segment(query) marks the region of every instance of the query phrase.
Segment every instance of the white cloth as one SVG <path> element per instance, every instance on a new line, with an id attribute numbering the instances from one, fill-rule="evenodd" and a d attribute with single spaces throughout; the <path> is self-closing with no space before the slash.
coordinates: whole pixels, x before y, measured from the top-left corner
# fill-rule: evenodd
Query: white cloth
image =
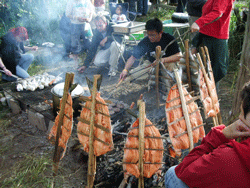
<path id="1" fill-rule="evenodd" d="M 75 18 L 80 17 L 87 19 L 90 18 L 93 13 L 95 10 L 94 6 L 93 5 L 90 0 L 68 0 L 66 7 L 66 16 L 70 18 L 71 22 L 71 23 L 76 24 L 84 24 L 84 22 L 80 22 Z"/>
<path id="2" fill-rule="evenodd" d="M 114 41 L 113 41 L 108 49 L 104 50 L 99 50 L 99 51 L 96 55 L 95 59 L 94 60 L 94 64 L 97 66 L 103 66 L 107 63 L 109 63 L 110 67 L 110 71 L 117 72 L 118 68 L 118 62 L 120 55 L 118 47 L 121 49 L 121 53 L 123 53 L 124 49 L 125 48 L 118 43 Z"/>

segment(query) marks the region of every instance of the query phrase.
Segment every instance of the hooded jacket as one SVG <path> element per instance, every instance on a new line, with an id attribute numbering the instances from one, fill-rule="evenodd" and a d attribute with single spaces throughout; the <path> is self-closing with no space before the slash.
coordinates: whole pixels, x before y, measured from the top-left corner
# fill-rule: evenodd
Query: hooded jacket
<path id="1" fill-rule="evenodd" d="M 191 188 L 191 187 L 200 188 L 250 188 L 250 137 L 240 143 L 233 140 L 229 140 L 223 135 L 222 131 L 225 127 L 225 125 L 221 125 L 217 127 L 214 127 L 202 141 L 201 145 L 193 149 L 175 169 L 176 175 Z"/>

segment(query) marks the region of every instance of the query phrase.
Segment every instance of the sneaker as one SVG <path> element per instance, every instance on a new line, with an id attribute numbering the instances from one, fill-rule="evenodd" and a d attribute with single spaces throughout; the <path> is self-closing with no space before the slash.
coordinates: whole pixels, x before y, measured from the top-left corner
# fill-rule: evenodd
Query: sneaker
<path id="1" fill-rule="evenodd" d="M 109 71 L 108 75 L 111 76 L 116 76 L 117 73 L 114 71 Z"/>

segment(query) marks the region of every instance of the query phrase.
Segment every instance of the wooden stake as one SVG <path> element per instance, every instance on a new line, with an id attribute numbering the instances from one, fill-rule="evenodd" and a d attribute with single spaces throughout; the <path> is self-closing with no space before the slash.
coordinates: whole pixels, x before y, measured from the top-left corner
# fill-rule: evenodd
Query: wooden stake
<path id="1" fill-rule="evenodd" d="M 156 49 L 156 73 L 155 77 L 156 87 L 156 93 L 157 105 L 158 110 L 159 108 L 159 103 L 160 105 L 159 96 L 159 66 L 161 59 L 160 60 L 161 56 L 161 46 L 157 46 Z"/>
<path id="2" fill-rule="evenodd" d="M 89 150 L 88 167 L 88 171 L 87 186 L 88 188 L 92 188 L 94 184 L 94 181 L 96 169 L 96 157 L 94 154 L 94 148 L 93 144 L 94 138 L 94 129 L 95 111 L 96 100 L 97 86 L 97 81 L 100 77 L 100 75 L 94 75 L 94 79 L 93 88 L 91 94 L 92 103 L 91 104 L 91 108 L 90 125 L 89 142 Z"/>
<path id="3" fill-rule="evenodd" d="M 203 47 L 199 48 L 201 49 L 201 53 L 205 67 L 206 69 L 207 67 L 207 63 L 205 51 Z"/>
<path id="4" fill-rule="evenodd" d="M 72 83 L 73 83 L 74 75 L 73 73 L 66 73 L 66 75 L 64 89 L 61 105 L 59 115 L 59 120 L 57 130 L 55 145 L 55 150 L 53 158 L 53 175 L 56 176 L 58 170 L 60 158 L 60 153 L 58 149 L 59 139 L 61 135 L 61 127 L 63 124 L 63 120 L 65 108 L 66 103 L 68 96 L 69 89 Z"/>
<path id="5" fill-rule="evenodd" d="M 199 53 L 197 53 L 197 57 L 202 71 L 204 76 L 205 81 L 208 89 L 208 93 L 211 98 L 212 89 L 210 84 L 209 83 L 209 79 L 206 73 L 204 66 L 202 62 L 201 57 Z M 218 116 L 213 117 L 214 126 L 218 126 L 218 122 L 217 117 Z M 214 101 L 212 100 L 211 99 L 213 108 L 215 111 Z"/>
<path id="6" fill-rule="evenodd" d="M 191 125 L 190 121 L 187 107 L 185 98 L 182 87 L 181 82 L 177 69 L 174 69 L 174 72 L 177 83 L 178 88 L 180 97 L 181 99 L 182 110 L 184 115 L 187 128 L 190 144 L 190 151 L 194 148 L 193 137 Z"/>
<path id="7" fill-rule="evenodd" d="M 190 69 L 189 52 L 189 41 L 187 38 L 185 41 L 185 58 L 187 70 L 187 74 L 189 87 L 189 91 L 190 91 L 194 90 L 192 88 L 191 76 Z"/>
<path id="8" fill-rule="evenodd" d="M 139 100 L 137 105 L 139 106 L 139 170 L 140 174 L 139 179 L 139 188 L 144 188 L 144 177 L 143 179 L 144 172 L 143 165 L 144 147 L 144 138 L 145 120 L 145 102 L 144 102 L 141 100 Z"/>

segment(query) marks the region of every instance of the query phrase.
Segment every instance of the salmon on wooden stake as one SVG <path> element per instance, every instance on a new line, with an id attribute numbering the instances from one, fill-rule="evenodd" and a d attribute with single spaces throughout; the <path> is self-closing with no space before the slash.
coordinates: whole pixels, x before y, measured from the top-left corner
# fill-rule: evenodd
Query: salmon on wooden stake
<path id="1" fill-rule="evenodd" d="M 95 126 L 94 127 L 94 140 L 93 144 L 94 148 L 94 153 L 97 157 L 98 156 L 102 155 L 113 149 L 113 144 L 111 128 L 111 122 L 110 117 L 101 114 L 96 112 L 100 112 L 104 114 L 109 115 L 109 113 L 108 106 L 104 105 L 105 103 L 104 99 L 101 98 L 100 93 L 96 93 L 96 101 L 100 102 L 101 103 L 96 103 L 95 108 L 96 111 L 94 123 L 103 127 L 109 130 L 109 132 L 100 129 Z M 83 145 L 84 151 L 89 152 L 89 141 L 90 125 L 79 121 L 77 127 L 78 137 L 81 144 Z M 79 117 L 89 122 L 90 121 L 91 111 L 89 110 L 91 107 L 91 101 L 87 101 L 84 106 L 88 108 L 83 108 Z M 91 99 L 91 96 L 88 98 Z M 99 104 L 102 103 L 104 104 Z"/>
<path id="2" fill-rule="evenodd" d="M 186 123 L 184 117 L 183 111 L 181 105 L 181 101 L 178 88 L 177 89 L 177 85 L 174 85 L 169 92 L 168 97 L 166 103 L 166 113 L 168 128 L 169 135 L 174 149 L 170 151 L 170 155 L 175 158 L 175 152 L 177 156 L 181 156 L 181 149 L 186 149 L 190 147 L 189 138 L 187 133 L 180 136 L 176 137 L 175 136 L 185 132 L 187 129 Z M 203 124 L 203 121 L 197 104 L 193 101 L 187 105 L 190 121 L 191 127 L 192 129 L 198 126 Z M 204 127 L 202 126 L 192 131 L 193 135 L 193 143 L 197 143 L 199 139 L 202 139 L 205 135 Z M 182 87 L 186 102 L 187 101 L 191 101 L 192 97 L 187 91 L 185 87 Z M 178 109 L 174 107 L 179 106 Z"/>
<path id="3" fill-rule="evenodd" d="M 200 69 L 200 90 L 201 100 L 203 104 L 205 111 L 206 118 L 210 117 L 214 117 L 220 112 L 219 105 L 218 97 L 217 95 L 216 88 L 212 72 L 209 72 L 209 74 L 211 79 L 208 79 L 208 85 L 210 85 L 212 90 L 211 91 L 211 96 L 209 95 L 208 88 L 207 84 L 206 84 L 203 72 Z"/>
<path id="4" fill-rule="evenodd" d="M 133 123 L 131 131 L 129 131 L 125 146 L 124 152 L 124 156 L 123 161 L 126 164 L 123 164 L 123 168 L 125 172 L 125 177 L 129 174 L 131 174 L 138 178 L 140 174 L 139 171 L 139 119 L 138 119 Z M 147 138 L 150 137 L 161 137 L 159 130 L 153 125 L 152 124 L 150 120 L 146 119 L 145 122 L 144 140 L 145 140 L 144 150 L 144 154 L 143 159 L 144 163 L 161 163 L 163 158 L 163 150 L 164 148 L 162 139 L 152 138 Z M 161 164 L 145 164 L 143 165 L 144 171 L 144 177 L 149 178 L 158 171 L 161 166 Z M 136 148 L 134 149 L 125 149 L 127 148 Z M 148 149 L 155 149 L 153 150 L 146 150 Z M 130 137 L 132 136 L 137 136 L 135 137 Z M 130 164 L 127 163 L 132 163 Z"/>
<path id="5" fill-rule="evenodd" d="M 66 101 L 64 113 L 63 122 L 61 129 L 61 133 L 59 139 L 58 148 L 59 146 L 60 155 L 60 159 L 62 159 L 63 158 L 66 151 L 66 148 L 68 140 L 71 135 L 73 123 L 73 113 L 72 102 L 72 98 L 70 94 L 68 93 L 67 101 Z M 50 132 L 48 137 L 49 141 L 53 144 L 55 144 L 56 139 L 57 129 L 59 122 L 59 113 L 56 117 L 55 122 Z M 62 99 L 61 98 L 60 105 L 61 106 Z"/>

